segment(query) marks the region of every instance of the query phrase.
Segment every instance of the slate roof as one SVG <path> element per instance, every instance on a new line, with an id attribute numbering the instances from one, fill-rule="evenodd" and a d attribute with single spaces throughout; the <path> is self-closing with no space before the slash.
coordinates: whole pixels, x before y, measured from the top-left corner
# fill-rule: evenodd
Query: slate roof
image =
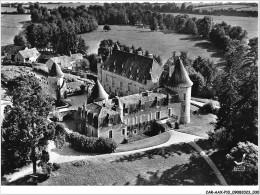
<path id="1" fill-rule="evenodd" d="M 194 84 L 193 83 L 190 79 L 188 74 L 180 58 L 178 58 L 175 64 L 174 70 L 173 73 L 170 78 L 168 82 L 168 86 L 173 87 L 190 87 Z"/>
<path id="2" fill-rule="evenodd" d="M 19 51 L 18 54 L 19 52 L 24 59 L 26 58 L 35 57 L 39 57 L 40 54 L 36 48 L 30 48 L 32 49 L 27 49 Z"/>
<path id="3" fill-rule="evenodd" d="M 54 77 L 64 77 L 64 74 L 61 69 L 60 66 L 55 63 L 54 62 L 49 72 L 49 76 Z"/>
<path id="4" fill-rule="evenodd" d="M 167 96 L 166 94 L 162 93 L 152 92 L 148 92 L 147 96 L 143 96 L 141 92 L 141 94 L 136 94 L 125 96 L 119 98 L 121 104 L 125 106 L 125 108 L 129 108 L 132 105 L 138 105 L 140 100 L 141 100 L 141 105 L 149 103 L 152 103 L 155 99 L 157 96 L 157 101 L 162 101 L 166 100 Z M 105 102 L 106 107 L 110 108 L 111 109 L 114 105 L 113 99 L 109 99 L 106 101 L 102 101 L 96 102 L 94 103 L 101 105 Z M 177 103 L 181 102 L 178 94 L 172 91 L 170 96 L 172 100 L 171 102 L 173 103 Z"/>
<path id="5" fill-rule="evenodd" d="M 147 80 L 152 80 L 153 83 L 157 82 L 157 78 L 159 78 L 163 71 L 163 69 L 157 62 L 150 58 L 143 56 L 126 52 L 115 50 L 108 58 L 102 66 L 102 69 L 106 70 L 113 73 L 120 75 L 127 78 L 143 84 L 147 84 Z"/>
<path id="6" fill-rule="evenodd" d="M 90 103 L 100 101 L 107 99 L 108 99 L 109 95 L 106 92 L 103 87 L 97 79 L 95 82 L 95 85 L 93 87 L 90 95 L 87 102 Z"/>

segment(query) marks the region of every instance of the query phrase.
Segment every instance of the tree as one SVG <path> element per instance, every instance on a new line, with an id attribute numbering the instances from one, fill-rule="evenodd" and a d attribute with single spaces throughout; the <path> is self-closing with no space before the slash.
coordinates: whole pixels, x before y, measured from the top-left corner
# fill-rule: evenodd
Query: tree
<path id="1" fill-rule="evenodd" d="M 103 28 L 103 30 L 108 31 L 112 30 L 111 29 L 111 27 L 109 25 L 105 24 Z"/>
<path id="2" fill-rule="evenodd" d="M 26 42 L 25 37 L 19 34 L 17 36 L 16 34 L 14 38 L 13 42 L 14 40 L 14 45 L 21 46 L 25 46 L 26 44 Z"/>
<path id="3" fill-rule="evenodd" d="M 150 30 L 153 31 L 157 31 L 158 27 L 158 21 L 154 16 L 153 18 L 150 26 Z"/>
<path id="4" fill-rule="evenodd" d="M 200 96 L 200 95 L 202 91 L 204 86 L 205 86 L 204 78 L 200 73 L 197 73 L 189 75 L 190 78 L 193 83 L 192 89 L 192 93 L 191 95 L 196 97 Z"/>
<path id="5" fill-rule="evenodd" d="M 9 89 L 13 99 L 13 106 L 7 111 L 2 125 L 4 142 L 2 144 L 2 151 L 4 151 L 5 156 L 6 160 L 9 164 L 11 169 L 22 166 L 29 160 L 33 163 L 33 173 L 36 174 L 36 162 L 41 152 L 45 147 L 47 143 L 47 138 L 44 136 L 47 130 L 46 127 L 46 119 L 51 109 L 53 101 L 44 93 L 42 88 L 39 82 L 35 77 L 26 75 L 18 77 L 8 82 Z"/>
<path id="6" fill-rule="evenodd" d="M 90 68 L 90 64 L 89 60 L 84 58 L 84 60 L 83 58 L 80 62 L 80 64 L 83 70 L 89 70 Z"/>
<path id="7" fill-rule="evenodd" d="M 86 58 L 89 60 L 90 66 L 90 70 L 93 72 L 97 73 L 97 64 L 99 60 L 99 57 L 95 54 L 91 54 Z"/>
<path id="8" fill-rule="evenodd" d="M 254 59 L 258 56 L 251 56 L 251 64 L 246 59 L 252 49 L 242 44 L 235 44 L 230 47 L 226 57 L 227 59 L 226 65 L 224 71 L 225 71 L 219 79 L 218 87 L 216 88 L 218 99 L 220 103 L 220 108 L 217 115 L 217 122 L 215 126 L 215 132 L 210 135 L 217 147 L 230 149 L 240 142 L 249 141 L 257 145 L 258 117 L 258 111 L 257 107 L 258 103 L 258 77 L 257 64 L 254 64 Z"/>
<path id="9" fill-rule="evenodd" d="M 238 146 L 233 147 L 230 151 L 226 156 L 227 162 L 226 161 L 226 166 L 230 166 L 229 171 L 230 171 L 229 175 L 232 177 L 230 179 L 232 183 L 231 185 L 257 185 L 258 183 L 258 146 L 252 143 L 248 142 L 240 142 L 236 145 Z M 242 172 L 239 172 L 233 171 L 234 167 L 239 166 L 238 164 L 240 164 L 246 169 Z"/>
<path id="10" fill-rule="evenodd" d="M 204 18 L 198 20 L 197 22 L 198 34 L 203 36 L 205 38 L 209 38 L 209 33 L 211 32 L 213 25 L 213 19 L 211 17 L 205 16 L 204 17 Z"/>
<path id="11" fill-rule="evenodd" d="M 24 14 L 25 13 L 25 9 L 23 8 L 21 3 L 19 3 L 17 7 L 17 10 L 18 14 Z"/>

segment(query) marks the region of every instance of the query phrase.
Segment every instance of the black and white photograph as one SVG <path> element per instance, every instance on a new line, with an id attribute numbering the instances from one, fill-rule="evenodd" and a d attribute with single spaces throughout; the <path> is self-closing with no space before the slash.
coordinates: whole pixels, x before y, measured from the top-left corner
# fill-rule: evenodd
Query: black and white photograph
<path id="1" fill-rule="evenodd" d="M 258 1 L 148 1 L 121 1 L 117 0 L 89 1 L 11 1 L 1 1 L 1 191 L 5 194 L 32 194 L 41 193 L 78 194 L 105 193 L 120 194 L 131 193 L 148 194 L 259 194 L 258 165 Z"/>

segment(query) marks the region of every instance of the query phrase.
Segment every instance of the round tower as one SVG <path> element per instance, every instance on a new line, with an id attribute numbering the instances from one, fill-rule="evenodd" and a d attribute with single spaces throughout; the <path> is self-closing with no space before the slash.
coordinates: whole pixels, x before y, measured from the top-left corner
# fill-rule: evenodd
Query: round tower
<path id="1" fill-rule="evenodd" d="M 48 84 L 50 96 L 54 98 L 55 100 L 57 99 L 57 95 L 60 95 L 60 98 L 63 98 L 66 90 L 66 86 L 64 78 L 64 74 L 61 70 L 60 66 L 55 63 L 54 62 L 50 70 L 49 71 L 48 80 Z"/>
<path id="2" fill-rule="evenodd" d="M 181 113 L 180 122 L 181 124 L 185 124 L 190 123 L 190 106 L 191 94 L 191 90 L 193 83 L 190 79 L 186 70 L 180 58 L 178 58 L 175 64 L 173 72 L 168 82 L 168 83 L 167 87 L 171 90 L 179 94 L 180 100 L 182 101 L 181 106 Z"/>

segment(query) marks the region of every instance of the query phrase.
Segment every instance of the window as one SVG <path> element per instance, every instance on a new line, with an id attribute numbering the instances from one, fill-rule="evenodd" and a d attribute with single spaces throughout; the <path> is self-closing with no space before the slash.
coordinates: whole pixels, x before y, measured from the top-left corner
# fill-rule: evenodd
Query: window
<path id="1" fill-rule="evenodd" d="M 171 116 L 172 114 L 172 109 L 170 107 L 168 110 L 168 116 Z"/>
<path id="2" fill-rule="evenodd" d="M 125 124 L 128 125 L 128 119 L 125 119 Z"/>
<path id="3" fill-rule="evenodd" d="M 153 116 L 152 118 L 153 114 L 154 113 L 150 113 L 150 120 L 153 120 Z"/>
<path id="4" fill-rule="evenodd" d="M 160 111 L 156 112 L 156 120 L 159 120 L 160 118 Z"/>
<path id="5" fill-rule="evenodd" d="M 94 133 L 93 129 L 91 133 L 92 137 L 94 137 Z"/>
<path id="6" fill-rule="evenodd" d="M 106 75 L 106 82 L 108 82 L 108 75 Z"/>
<path id="7" fill-rule="evenodd" d="M 127 129 L 127 137 L 129 134 L 129 129 Z"/>
<path id="8" fill-rule="evenodd" d="M 147 116 L 147 121 L 150 121 L 151 119 L 151 117 L 149 113 Z"/>
<path id="9" fill-rule="evenodd" d="M 137 129 L 135 129 L 133 133 L 136 135 L 137 133 Z"/>
<path id="10" fill-rule="evenodd" d="M 123 83 L 121 81 L 120 83 L 120 89 L 124 88 L 123 87 Z"/>
<path id="11" fill-rule="evenodd" d="M 124 137 L 125 133 L 125 129 L 122 129 L 121 133 Z"/>
<path id="12" fill-rule="evenodd" d="M 186 99 L 186 94 L 182 94 L 184 95 L 184 102 Z"/>
<path id="13" fill-rule="evenodd" d="M 184 114 L 185 110 L 185 104 L 183 104 L 182 107 L 182 111 Z"/>
<path id="14" fill-rule="evenodd" d="M 140 115 L 140 124 L 143 122 L 142 117 L 142 115 Z"/>
<path id="15" fill-rule="evenodd" d="M 128 83 L 128 91 L 132 90 L 131 89 L 131 83 Z"/>
<path id="16" fill-rule="evenodd" d="M 115 78 L 113 76 L 112 81 L 112 86 L 113 88 L 115 84 L 114 80 Z"/>
<path id="17" fill-rule="evenodd" d="M 113 137 L 112 130 L 109 130 L 109 138 L 112 138 Z"/>
<path id="18" fill-rule="evenodd" d="M 135 125 L 135 117 L 133 117 L 132 120 L 132 125 Z"/>

